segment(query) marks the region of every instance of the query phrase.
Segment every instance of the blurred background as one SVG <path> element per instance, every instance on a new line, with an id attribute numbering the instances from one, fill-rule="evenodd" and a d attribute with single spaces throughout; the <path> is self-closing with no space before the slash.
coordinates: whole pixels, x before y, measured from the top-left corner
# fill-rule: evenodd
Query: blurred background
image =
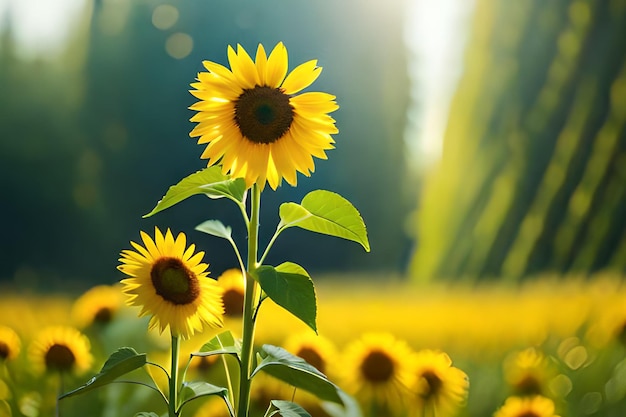
<path id="1" fill-rule="evenodd" d="M 491 416 L 509 395 L 543 394 L 555 401 L 558 415 L 609 417 L 626 416 L 626 13 L 626 0 L 439 0 L 338 0 L 210 0 L 0 0 L 0 211 L 3 220 L 0 244 L 0 323 L 16 329 L 26 345 L 44 324 L 74 323 L 73 309 L 82 320 L 94 314 L 72 307 L 79 294 L 97 284 L 114 284 L 123 277 L 117 270 L 119 252 L 155 226 L 183 232 L 204 251 L 214 278 L 237 263 L 228 242 L 194 231 L 196 224 L 216 218 L 233 227 L 233 237 L 243 246 L 244 227 L 232 203 L 195 196 L 151 218 L 142 219 L 173 184 L 206 165 L 200 158 L 203 147 L 190 138 L 193 97 L 188 92 L 205 59 L 227 65 L 226 47 L 239 43 L 251 53 L 261 42 L 269 49 L 282 40 L 289 51 L 290 68 L 313 58 L 325 69 L 310 90 L 334 93 L 338 100 L 336 147 L 309 178 L 299 176 L 297 189 L 287 185 L 263 194 L 261 228 L 262 246 L 276 229 L 279 203 L 299 200 L 311 190 L 326 189 L 340 193 L 359 209 L 368 227 L 371 254 L 352 242 L 293 229 L 282 234 L 266 262 L 274 265 L 290 260 L 305 267 L 315 280 L 319 298 L 318 328 L 341 349 L 368 331 L 389 332 L 417 349 L 443 349 L 472 381 L 468 401 L 460 416 Z M 123 345 L 158 353 L 163 347 L 145 338 L 146 323 L 125 310 L 110 323 L 87 328 L 94 346 L 96 371 L 111 351 Z M 271 303 L 259 324 L 259 341 L 279 344 L 305 327 Z M 46 415 L 44 405 L 27 414 L 31 394 L 45 391 L 37 377 L 25 376 L 12 395 L 24 416 Z M 133 415 L 120 411 L 126 402 L 98 398 L 107 415 Z M 94 396 L 75 406 L 77 416 L 93 409 Z M 37 404 L 49 401 L 54 407 L 54 395 L 38 394 Z M 15 369 L 29 370 L 23 354 Z M 127 406 L 141 411 L 143 397 Z M 86 303 L 95 308 L 107 298 Z"/>
<path id="2" fill-rule="evenodd" d="M 199 157 L 203 147 L 189 137 L 192 97 L 187 91 L 205 59 L 227 64 L 225 47 L 239 43 L 252 52 L 260 42 L 268 48 L 282 40 L 289 50 L 290 67 L 313 58 L 325 69 L 312 90 L 334 93 L 341 107 L 334 115 L 340 131 L 327 161 L 318 161 L 312 178 L 300 177 L 297 189 L 287 185 L 264 195 L 261 239 L 267 242 L 278 220 L 277 207 L 283 201 L 299 201 L 305 193 L 318 188 L 336 191 L 351 201 L 361 212 L 368 227 L 372 253 L 342 240 L 291 230 L 280 238 L 268 261 L 275 264 L 291 259 L 315 274 L 353 271 L 361 277 L 407 278 L 418 281 L 503 278 L 515 281 L 545 271 L 587 273 L 608 268 L 622 272 L 626 265 L 626 75 L 625 71 L 626 25 L 624 1 L 532 1 L 511 3 L 497 0 L 432 2 L 399 0 L 383 3 L 370 0 L 269 1 L 57 0 L 0 0 L 0 177 L 2 228 L 0 279 L 5 286 L 84 289 L 95 283 L 113 283 L 121 278 L 115 269 L 119 252 L 155 225 L 184 232 L 205 251 L 214 276 L 237 264 L 228 243 L 192 230 L 205 219 L 218 219 L 233 226 L 236 240 L 245 237 L 237 212 L 225 201 L 206 202 L 199 195 L 150 219 L 141 219 L 174 183 L 205 165 Z"/>

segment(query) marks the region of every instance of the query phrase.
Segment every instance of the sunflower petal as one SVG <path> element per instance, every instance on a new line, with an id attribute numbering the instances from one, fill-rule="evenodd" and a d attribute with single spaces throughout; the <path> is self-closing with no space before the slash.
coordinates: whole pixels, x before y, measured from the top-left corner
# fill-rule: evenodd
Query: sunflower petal
<path id="1" fill-rule="evenodd" d="M 284 81 L 281 87 L 284 90 L 285 94 L 292 95 L 311 85 L 319 76 L 322 70 L 322 67 L 317 67 L 317 60 L 311 60 L 296 67 L 287 77 Z"/>

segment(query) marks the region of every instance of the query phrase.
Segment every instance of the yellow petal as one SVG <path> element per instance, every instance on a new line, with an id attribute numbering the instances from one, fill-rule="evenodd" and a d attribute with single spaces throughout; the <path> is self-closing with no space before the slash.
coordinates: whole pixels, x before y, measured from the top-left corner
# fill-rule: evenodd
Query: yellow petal
<path id="1" fill-rule="evenodd" d="M 272 51 L 268 59 L 266 70 L 265 85 L 275 88 L 279 87 L 285 78 L 288 68 L 288 57 L 287 50 L 282 42 L 279 42 Z"/>
<path id="2" fill-rule="evenodd" d="M 336 97 L 327 93 L 319 92 L 307 92 L 291 97 L 290 102 L 294 107 L 296 109 L 302 112 L 318 114 L 321 113 L 331 113 L 339 108 L 338 104 L 334 101 Z"/>
<path id="3" fill-rule="evenodd" d="M 258 84 L 259 80 L 258 74 L 254 63 L 243 47 L 237 44 L 237 54 L 230 45 L 228 48 L 228 58 L 233 74 L 242 88 L 245 89 L 249 89 Z"/>
<path id="4" fill-rule="evenodd" d="M 286 78 L 281 87 L 284 90 L 285 94 L 291 95 L 296 93 L 312 84 L 317 79 L 321 72 L 322 68 L 317 66 L 316 68 L 317 60 L 311 60 L 296 67 Z"/>
<path id="5" fill-rule="evenodd" d="M 259 75 L 259 85 L 264 86 L 266 83 L 266 75 L 267 57 L 266 53 L 262 44 L 259 44 L 257 50 L 255 60 L 257 71 Z"/>

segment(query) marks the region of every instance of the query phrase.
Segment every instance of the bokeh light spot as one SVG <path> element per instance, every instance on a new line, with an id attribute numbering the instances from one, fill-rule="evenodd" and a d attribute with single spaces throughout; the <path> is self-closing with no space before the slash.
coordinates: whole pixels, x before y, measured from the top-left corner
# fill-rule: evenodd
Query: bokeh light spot
<path id="1" fill-rule="evenodd" d="M 171 5 L 164 4 L 156 7 L 153 12 L 152 17 L 152 22 L 155 27 L 161 30 L 165 30 L 170 28 L 175 25 L 179 18 L 179 12 L 177 8 Z"/>
<path id="2" fill-rule="evenodd" d="M 185 33 L 178 32 L 171 35 L 166 41 L 165 48 L 167 53 L 172 57 L 176 59 L 180 59 L 184 58 L 190 54 L 193 48 L 193 40 L 191 36 Z"/>

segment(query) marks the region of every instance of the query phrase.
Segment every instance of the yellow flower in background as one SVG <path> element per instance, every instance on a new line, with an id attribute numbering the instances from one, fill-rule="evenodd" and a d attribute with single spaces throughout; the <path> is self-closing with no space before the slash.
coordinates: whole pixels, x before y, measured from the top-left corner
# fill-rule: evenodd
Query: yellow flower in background
<path id="1" fill-rule="evenodd" d="M 122 291 L 128 295 L 127 304 L 134 306 L 141 306 L 139 316 L 150 315 L 149 329 L 158 328 L 161 333 L 169 326 L 172 335 L 187 339 L 206 325 L 213 327 L 221 327 L 223 308 L 221 298 L 222 291 L 215 281 L 208 277 L 208 265 L 201 262 L 205 252 L 195 252 L 195 245 L 186 246 L 186 235 L 180 232 L 175 240 L 169 228 L 164 236 L 156 226 L 154 240 L 144 232 L 140 232 L 144 246 L 131 242 L 135 250 L 123 250 L 121 254 L 119 270 L 131 277 L 121 281 L 124 287 Z"/>
<path id="2" fill-rule="evenodd" d="M 21 342 L 19 337 L 15 331 L 11 328 L 6 326 L 0 326 L 0 363 L 3 361 L 13 360 L 19 355 L 21 347 Z"/>
<path id="3" fill-rule="evenodd" d="M 332 366 L 336 360 L 337 356 L 337 352 L 332 342 L 328 339 L 311 332 L 305 332 L 301 333 L 295 333 L 290 335 L 283 344 L 284 348 L 291 353 L 303 359 L 327 376 L 333 373 Z"/>
<path id="4" fill-rule="evenodd" d="M 529 395 L 546 395 L 550 380 L 558 374 L 557 370 L 547 357 L 537 348 L 531 347 L 524 350 L 510 354 L 504 361 L 504 376 L 506 381 L 516 395 L 528 396 Z"/>
<path id="5" fill-rule="evenodd" d="M 191 93 L 200 100 L 189 108 L 198 112 L 190 121 L 199 123 L 190 133 L 190 137 L 199 137 L 198 144 L 208 144 L 201 157 L 208 160 L 208 165 L 222 164 L 222 172 L 236 178 L 244 178 L 248 187 L 257 182 L 262 190 L 267 182 L 273 190 L 279 186 L 283 178 L 290 184 L 296 186 L 298 171 L 308 177 L 315 167 L 313 157 L 327 159 L 325 151 L 334 148 L 332 134 L 338 133 L 334 119 L 327 114 L 338 109 L 334 96 L 326 93 L 312 92 L 297 94 L 316 80 L 322 70 L 314 59 L 298 66 L 288 74 L 288 51 L 282 43 L 278 43 L 268 57 L 263 47 L 259 44 L 254 62 L 242 46 L 237 45 L 237 51 L 229 46 L 228 51 L 229 69 L 219 64 L 208 61 L 202 62 L 208 71 L 199 73 Z"/>
<path id="6" fill-rule="evenodd" d="M 555 414 L 555 409 L 553 401 L 545 397 L 539 396 L 535 396 L 531 397 L 510 397 L 506 399 L 505 403 L 494 415 L 494 417 L 560 417 Z"/>
<path id="7" fill-rule="evenodd" d="M 90 369 L 93 360 L 90 350 L 90 344 L 89 339 L 75 328 L 64 326 L 52 326 L 43 329 L 30 344 L 28 354 L 30 362 L 34 370 L 41 373 L 45 371 L 56 372 L 81 374 Z"/>
<path id="8" fill-rule="evenodd" d="M 413 416 L 436 416 L 440 417 L 454 415 L 465 403 L 468 395 L 469 383 L 467 375 L 461 370 L 453 366 L 450 358 L 445 352 L 427 349 L 416 352 L 412 359 L 413 372 L 416 377 L 415 384 L 412 390 L 412 396 L 414 403 L 409 407 Z"/>
<path id="9" fill-rule="evenodd" d="M 346 391 L 354 396 L 364 404 L 373 404 L 377 406 L 395 409 L 403 407 L 408 390 L 413 384 L 415 379 L 409 362 L 413 352 L 405 342 L 388 333 L 365 333 L 358 339 L 350 343 L 345 350 L 341 369 L 340 384 Z"/>
<path id="10" fill-rule="evenodd" d="M 107 324 L 112 321 L 122 305 L 122 294 L 121 290 L 118 286 L 98 285 L 88 290 L 79 297 L 74 303 L 72 307 L 72 317 L 75 324 L 80 328 L 84 328 L 94 324 Z"/>
<path id="11" fill-rule="evenodd" d="M 241 270 L 237 268 L 233 268 L 223 272 L 218 278 L 217 283 L 223 290 L 222 298 L 224 306 L 224 315 L 229 317 L 240 318 L 243 313 L 245 290 L 245 286 L 243 274 Z"/>

